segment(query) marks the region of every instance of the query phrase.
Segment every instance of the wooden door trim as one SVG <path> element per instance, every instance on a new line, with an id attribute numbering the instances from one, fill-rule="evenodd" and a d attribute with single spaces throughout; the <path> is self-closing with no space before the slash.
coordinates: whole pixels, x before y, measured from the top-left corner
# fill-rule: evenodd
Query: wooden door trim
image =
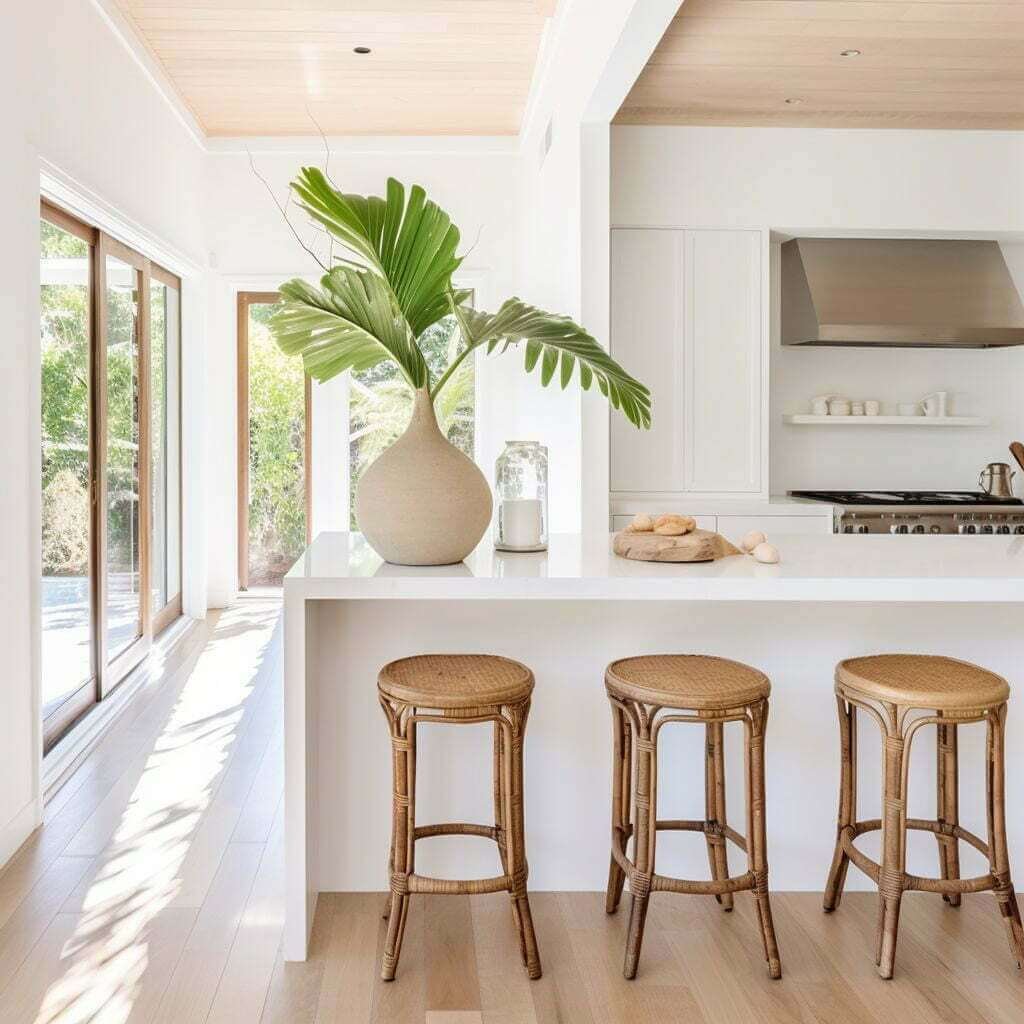
<path id="1" fill-rule="evenodd" d="M 40 202 L 40 214 L 41 218 L 84 241 L 93 248 L 97 245 L 99 233 L 98 229 L 80 220 L 60 207 L 41 197 Z"/>

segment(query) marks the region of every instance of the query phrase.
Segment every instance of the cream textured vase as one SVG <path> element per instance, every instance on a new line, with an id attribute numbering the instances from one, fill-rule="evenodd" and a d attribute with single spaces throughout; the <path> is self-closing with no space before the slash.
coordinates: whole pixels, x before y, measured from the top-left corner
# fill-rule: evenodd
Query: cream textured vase
<path id="1" fill-rule="evenodd" d="M 357 524 L 372 547 L 388 562 L 407 565 L 443 565 L 461 562 L 477 545 L 490 524 L 493 498 L 485 478 L 474 462 L 450 443 L 439 429 L 428 390 L 417 390 L 411 420 L 404 434 L 366 469 L 357 486 L 355 509 Z"/>

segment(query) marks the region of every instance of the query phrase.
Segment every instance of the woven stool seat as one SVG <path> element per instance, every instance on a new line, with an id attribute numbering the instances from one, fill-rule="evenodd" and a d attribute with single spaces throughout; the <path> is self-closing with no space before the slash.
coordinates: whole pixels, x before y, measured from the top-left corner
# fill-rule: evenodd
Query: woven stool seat
<path id="1" fill-rule="evenodd" d="M 763 673 L 747 665 L 720 657 L 700 655 L 650 655 L 621 659 L 608 666 L 605 679 L 608 692 L 628 699 L 659 706 L 697 710 L 720 710 L 752 703 L 767 698 L 770 692 L 770 682 Z"/>
<path id="2" fill-rule="evenodd" d="M 384 666 L 378 677 L 378 687 L 382 694 L 411 705 L 441 709 L 458 709 L 519 703 L 530 696 L 534 683 L 532 672 L 520 662 L 494 655 L 450 654 L 414 656 L 394 661 Z"/>
<path id="3" fill-rule="evenodd" d="M 1009 697 L 1010 690 L 1007 681 L 999 675 L 967 662 L 940 656 L 904 654 L 885 654 L 843 660 L 836 666 L 836 683 L 876 699 L 896 704 L 941 710 L 955 710 L 990 707 L 1004 703 Z"/>

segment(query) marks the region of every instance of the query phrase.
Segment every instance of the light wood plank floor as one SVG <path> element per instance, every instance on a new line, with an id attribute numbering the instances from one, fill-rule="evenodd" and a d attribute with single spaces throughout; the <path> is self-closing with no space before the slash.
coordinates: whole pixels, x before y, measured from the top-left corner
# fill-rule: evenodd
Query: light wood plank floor
<path id="1" fill-rule="evenodd" d="M 0 875 L 0 1023 L 11 1024 L 158 1022 L 162 1024 L 363 1024 L 618 1024 L 628 1022 L 887 1024 L 1019 1024 L 1024 1018 L 1024 979 L 1013 965 L 991 896 L 969 896 L 956 912 L 936 898 L 914 893 L 905 900 L 895 981 L 878 980 L 871 960 L 876 902 L 871 894 L 850 893 L 837 915 L 823 915 L 818 894 L 777 894 L 773 900 L 785 972 L 781 983 L 766 978 L 749 897 L 740 895 L 734 914 L 723 914 L 711 899 L 654 896 L 638 979 L 626 983 L 620 974 L 627 914 L 606 917 L 600 893 L 535 893 L 532 904 L 546 974 L 531 984 L 521 969 L 507 896 L 415 898 L 396 983 L 380 983 L 376 974 L 384 931 L 382 894 L 325 895 L 319 906 L 308 963 L 284 964 L 279 951 L 283 920 L 281 672 L 279 605 L 252 599 L 212 619 L 170 659 L 164 684 L 151 683 L 48 808 L 46 823 Z"/>

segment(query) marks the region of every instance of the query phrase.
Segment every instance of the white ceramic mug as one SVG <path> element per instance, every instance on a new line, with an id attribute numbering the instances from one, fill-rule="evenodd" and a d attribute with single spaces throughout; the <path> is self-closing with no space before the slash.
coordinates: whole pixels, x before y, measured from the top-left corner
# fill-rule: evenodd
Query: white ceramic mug
<path id="1" fill-rule="evenodd" d="M 864 411 L 866 416 L 878 416 L 881 410 L 881 406 L 879 400 L 864 400 Z"/>
<path id="2" fill-rule="evenodd" d="M 898 403 L 898 412 L 900 416 L 915 416 L 919 415 L 920 409 L 920 404 L 915 402 L 916 403 Z"/>
<path id="3" fill-rule="evenodd" d="M 828 404 L 829 415 L 836 416 L 849 416 L 851 412 L 851 405 L 848 399 L 839 397 L 835 397 L 830 400 Z"/>
<path id="4" fill-rule="evenodd" d="M 865 415 L 865 403 L 860 400 L 853 400 L 850 404 L 850 414 L 853 416 L 861 416 Z"/>
<path id="5" fill-rule="evenodd" d="M 944 391 L 938 391 L 924 397 L 920 400 L 919 405 L 926 417 L 945 417 L 947 414 L 947 403 L 948 393 Z"/>
<path id="6" fill-rule="evenodd" d="M 829 401 L 833 396 L 815 396 L 811 402 L 811 411 L 814 416 L 826 416 L 829 412 Z"/>

